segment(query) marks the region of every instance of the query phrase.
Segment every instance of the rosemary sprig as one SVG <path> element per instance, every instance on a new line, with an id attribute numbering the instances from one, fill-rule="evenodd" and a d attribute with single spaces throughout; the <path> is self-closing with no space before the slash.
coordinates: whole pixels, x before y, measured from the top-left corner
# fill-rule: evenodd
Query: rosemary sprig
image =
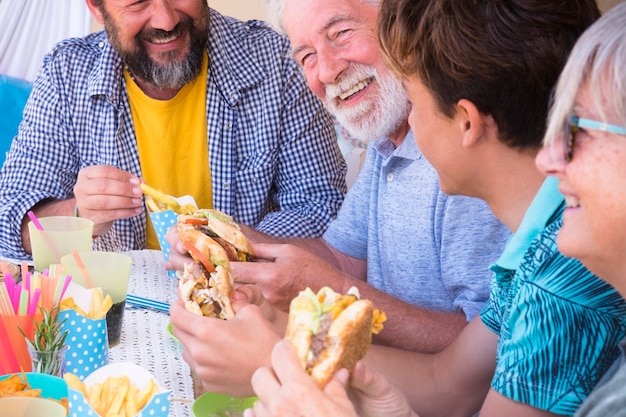
<path id="1" fill-rule="evenodd" d="M 35 327 L 32 340 L 28 338 L 20 328 L 20 331 L 26 339 L 27 344 L 33 360 L 33 372 L 43 373 L 60 376 L 64 360 L 58 361 L 58 354 L 65 348 L 65 340 L 69 331 L 62 331 L 62 326 L 65 321 L 59 322 L 59 306 L 54 306 L 49 310 L 40 307 L 42 315 L 41 321 L 34 321 Z"/>

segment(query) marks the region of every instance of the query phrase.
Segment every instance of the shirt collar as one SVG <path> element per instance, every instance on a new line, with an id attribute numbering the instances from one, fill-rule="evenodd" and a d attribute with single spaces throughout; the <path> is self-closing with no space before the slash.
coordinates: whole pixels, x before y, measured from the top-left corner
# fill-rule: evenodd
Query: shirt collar
<path id="1" fill-rule="evenodd" d="M 417 160 L 422 158 L 422 154 L 414 140 L 411 129 L 409 131 L 403 140 L 397 148 L 391 140 L 387 138 L 380 139 L 373 143 L 372 145 L 383 157 L 388 158 L 392 156 L 413 160 Z"/>
<path id="2" fill-rule="evenodd" d="M 556 211 L 560 208 L 564 200 L 564 198 L 558 190 L 558 179 L 549 176 L 544 182 L 534 198 L 523 219 L 518 229 L 510 238 L 500 258 L 496 261 L 496 265 L 502 268 L 512 270 L 516 270 L 520 264 L 524 255 L 528 249 L 531 243 L 546 227 Z"/>

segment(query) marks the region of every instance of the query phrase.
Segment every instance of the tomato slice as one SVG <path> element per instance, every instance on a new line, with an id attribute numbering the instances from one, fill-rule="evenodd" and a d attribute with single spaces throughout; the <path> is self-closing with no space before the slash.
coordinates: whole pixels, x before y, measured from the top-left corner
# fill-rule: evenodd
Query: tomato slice
<path id="1" fill-rule="evenodd" d="M 196 225 L 208 225 L 208 219 L 206 218 L 190 217 L 188 217 L 184 219 L 183 223 L 187 224 Z"/>
<path id="2" fill-rule="evenodd" d="M 183 245 L 186 250 L 191 254 L 192 258 L 198 262 L 202 263 L 208 272 L 211 273 L 216 271 L 214 266 L 206 256 L 197 248 L 192 244 L 183 240 Z"/>

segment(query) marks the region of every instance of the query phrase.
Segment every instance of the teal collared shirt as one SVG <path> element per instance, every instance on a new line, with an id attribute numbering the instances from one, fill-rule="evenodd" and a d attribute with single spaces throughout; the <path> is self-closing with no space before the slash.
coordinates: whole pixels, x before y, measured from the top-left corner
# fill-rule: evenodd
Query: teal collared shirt
<path id="1" fill-rule="evenodd" d="M 564 198 L 558 193 L 556 179 L 546 179 L 528 210 L 517 232 L 512 236 L 499 260 L 491 268 L 494 273 L 489 300 L 481 312 L 481 321 L 498 336 L 496 366 L 491 384 L 492 389 L 513 400 L 560 415 L 572 415 L 618 356 L 618 343 L 626 334 L 626 306 L 622 297 L 609 285 L 588 271 L 578 260 L 564 256 L 558 250 L 556 238 L 562 224 L 562 213 L 565 207 Z"/>

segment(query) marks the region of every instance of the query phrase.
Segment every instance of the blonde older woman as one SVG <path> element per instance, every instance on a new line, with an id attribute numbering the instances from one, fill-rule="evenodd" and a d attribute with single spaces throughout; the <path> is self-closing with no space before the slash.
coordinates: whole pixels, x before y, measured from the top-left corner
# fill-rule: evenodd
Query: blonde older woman
<path id="1" fill-rule="evenodd" d="M 545 146 L 536 159 L 538 168 L 545 174 L 559 178 L 559 189 L 566 197 L 567 207 L 563 215 L 564 223 L 557 240 L 559 249 L 563 254 L 580 259 L 587 268 L 614 286 L 622 295 L 626 296 L 626 57 L 626 3 L 622 3 L 611 10 L 591 27 L 578 41 L 562 73 L 557 88 L 545 139 Z M 626 358 L 622 355 L 575 416 L 626 416 Z M 626 353 L 626 338 L 621 343 L 622 351 Z"/>

